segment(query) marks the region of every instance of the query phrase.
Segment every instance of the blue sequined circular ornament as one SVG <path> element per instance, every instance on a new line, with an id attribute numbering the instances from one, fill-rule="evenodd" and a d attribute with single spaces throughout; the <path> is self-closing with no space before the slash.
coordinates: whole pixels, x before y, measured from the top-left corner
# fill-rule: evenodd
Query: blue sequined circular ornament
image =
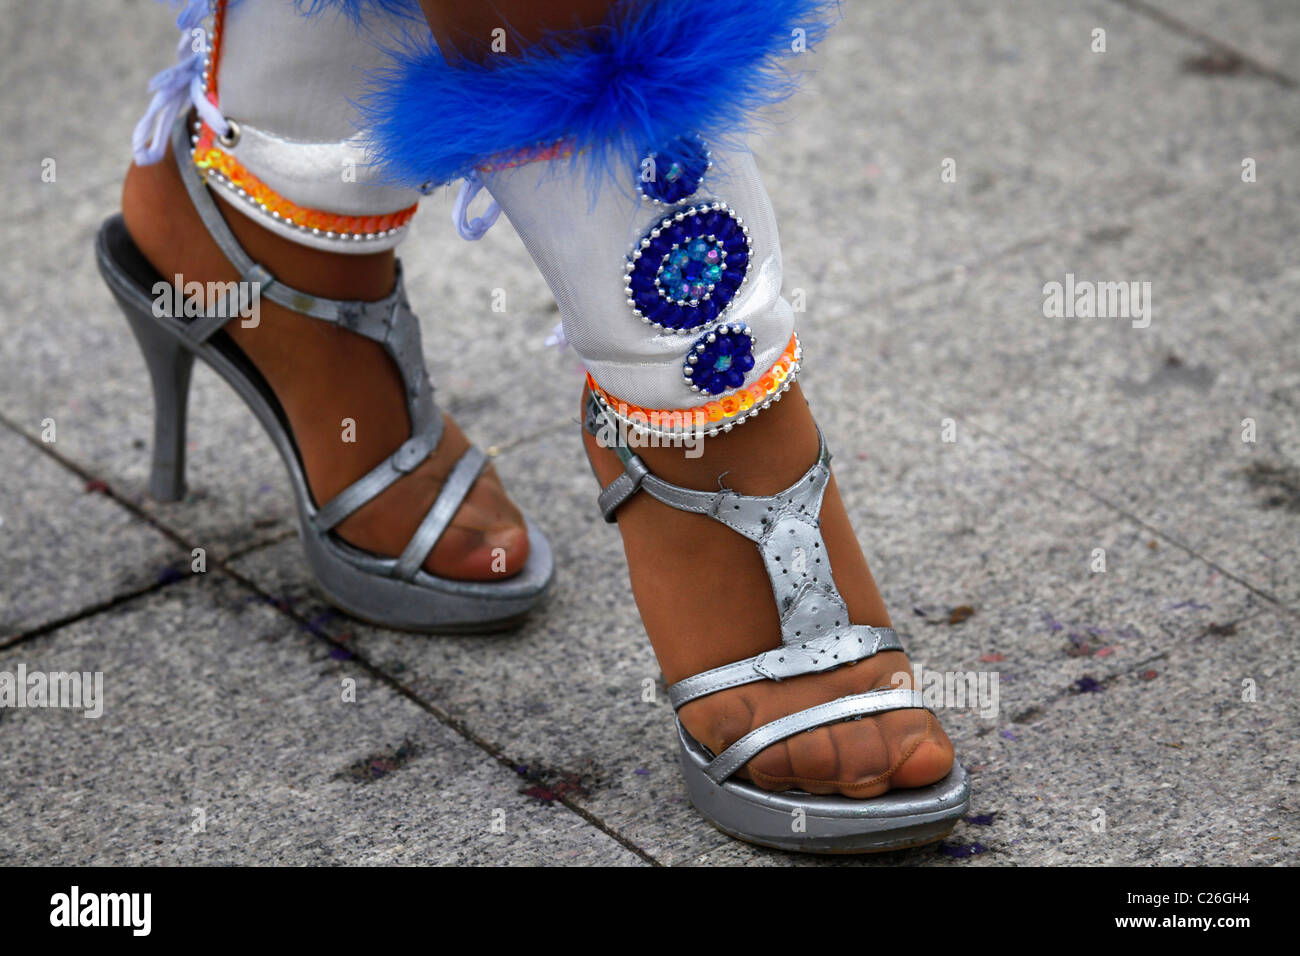
<path id="1" fill-rule="evenodd" d="M 692 134 L 675 138 L 668 143 L 648 153 L 642 161 L 638 181 L 642 194 L 654 201 L 670 205 L 683 201 L 698 190 L 711 163 L 710 152 L 701 136 Z"/>
<path id="2" fill-rule="evenodd" d="M 710 395 L 717 395 L 742 387 L 746 374 L 753 369 L 755 362 L 753 354 L 754 335 L 742 322 L 730 325 L 724 325 L 700 339 L 693 345 L 683 369 L 684 379 L 693 390 Z"/>
<path id="3" fill-rule="evenodd" d="M 748 271 L 751 241 L 741 219 L 723 202 L 712 202 L 684 208 L 661 222 L 644 237 L 629 259 L 625 284 L 630 308 L 645 321 L 670 331 L 691 332 L 720 319 L 742 285 Z"/>

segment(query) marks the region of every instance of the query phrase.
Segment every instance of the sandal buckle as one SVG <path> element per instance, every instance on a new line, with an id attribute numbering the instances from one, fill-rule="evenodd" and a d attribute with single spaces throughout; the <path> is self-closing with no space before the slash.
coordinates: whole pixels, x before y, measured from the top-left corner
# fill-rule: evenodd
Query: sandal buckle
<path id="1" fill-rule="evenodd" d="M 429 453 L 428 442 L 417 436 L 407 440 L 391 457 L 392 466 L 400 473 L 405 474 L 410 472 L 420 464 Z"/>

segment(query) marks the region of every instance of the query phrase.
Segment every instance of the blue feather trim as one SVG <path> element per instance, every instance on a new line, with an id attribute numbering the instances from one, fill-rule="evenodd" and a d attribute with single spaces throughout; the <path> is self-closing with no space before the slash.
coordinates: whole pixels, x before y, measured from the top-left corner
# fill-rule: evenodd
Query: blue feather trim
<path id="1" fill-rule="evenodd" d="M 363 134 L 384 177 L 403 186 L 448 182 L 462 177 L 489 158 L 523 148 L 569 140 L 578 154 L 590 157 L 595 176 L 619 168 L 623 179 L 645 153 L 684 133 L 697 133 L 716 143 L 739 143 L 752 124 L 752 111 L 784 99 L 795 91 L 797 77 L 782 66 L 781 59 L 796 53 L 799 42 L 808 50 L 824 36 L 836 2 L 821 0 L 617 0 L 605 24 L 582 32 L 555 33 L 520 55 L 489 55 L 483 63 L 460 61 L 450 66 L 427 34 L 406 37 L 387 68 L 372 74 L 367 94 L 360 100 Z"/>

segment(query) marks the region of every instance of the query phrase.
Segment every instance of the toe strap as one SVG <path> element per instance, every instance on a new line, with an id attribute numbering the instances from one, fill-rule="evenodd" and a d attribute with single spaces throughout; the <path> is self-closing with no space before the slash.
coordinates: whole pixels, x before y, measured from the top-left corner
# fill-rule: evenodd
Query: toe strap
<path id="1" fill-rule="evenodd" d="M 475 447 L 471 447 L 457 461 L 439 494 L 392 570 L 393 576 L 408 581 L 414 577 L 448 526 L 487 462 L 485 454 Z"/>
<path id="2" fill-rule="evenodd" d="M 738 662 L 721 666 L 677 682 L 668 688 L 669 698 L 674 709 L 679 709 L 689 701 L 733 687 L 762 680 L 780 680 L 796 676 L 822 672 L 872 657 L 877 653 L 904 649 L 900 639 L 892 628 L 881 628 L 864 625 L 849 625 L 819 637 L 809 638 L 799 644 L 789 644 Z"/>
<path id="3" fill-rule="evenodd" d="M 910 689 L 885 689 L 844 697 L 800 711 L 757 728 L 735 742 L 711 762 L 706 769 L 707 776 L 715 783 L 720 783 L 737 771 L 768 746 L 804 731 L 833 723 L 877 713 L 895 710 L 925 707 L 922 692 Z"/>
<path id="4" fill-rule="evenodd" d="M 400 478 L 415 469 L 436 447 L 440 441 L 444 426 L 441 416 L 437 416 L 428 429 L 407 440 L 388 458 L 345 489 L 316 511 L 312 519 L 313 525 L 322 532 L 331 530 L 354 512 L 383 492 Z"/>

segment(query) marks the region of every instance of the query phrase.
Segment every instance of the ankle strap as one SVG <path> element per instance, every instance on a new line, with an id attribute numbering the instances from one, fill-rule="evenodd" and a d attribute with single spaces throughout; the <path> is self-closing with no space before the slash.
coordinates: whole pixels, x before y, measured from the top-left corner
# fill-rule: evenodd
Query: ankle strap
<path id="1" fill-rule="evenodd" d="M 618 423 L 592 394 L 588 394 L 583 426 L 591 435 L 603 438 L 615 436 L 608 444 L 618 455 L 624 466 L 624 472 L 602 490 L 598 497 L 598 504 L 606 521 L 614 524 L 617 510 L 639 490 L 643 490 L 662 503 L 679 510 L 709 515 L 756 542 L 763 536 L 775 509 L 798 505 L 798 510 L 816 519 L 829 470 L 830 454 L 823 435 L 818 428 L 819 450 L 817 461 L 801 479 L 789 488 L 775 496 L 744 496 L 720 487 L 719 491 L 704 491 L 682 487 L 655 476 L 645 462 L 621 441 Z"/>
<path id="2" fill-rule="evenodd" d="M 400 262 L 393 291 L 383 299 L 370 302 L 331 299 L 309 294 L 282 283 L 247 254 L 234 235 L 208 189 L 205 179 L 192 160 L 187 117 L 182 115 L 173 126 L 172 143 L 174 158 L 191 201 L 206 229 L 223 254 L 234 267 L 243 282 L 258 282 L 261 297 L 289 310 L 325 321 L 334 322 L 358 334 L 382 342 L 386 336 L 395 305 L 404 300 Z"/>

